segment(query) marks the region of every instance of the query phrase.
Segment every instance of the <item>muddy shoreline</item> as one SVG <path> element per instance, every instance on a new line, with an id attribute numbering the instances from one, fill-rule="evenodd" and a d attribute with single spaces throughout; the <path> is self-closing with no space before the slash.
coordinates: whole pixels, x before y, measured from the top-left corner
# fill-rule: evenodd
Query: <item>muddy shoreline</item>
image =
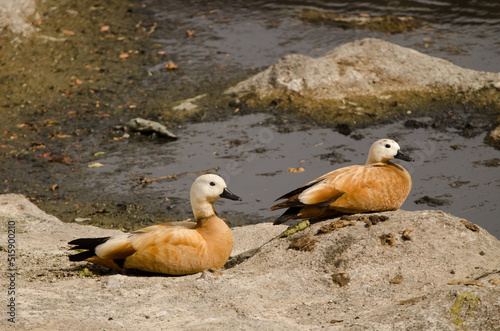
<path id="1" fill-rule="evenodd" d="M 30 20 L 37 30 L 34 35 L 13 45 L 14 36 L 5 33 L 1 38 L 0 53 L 4 93 L 0 96 L 0 110 L 4 117 L 0 139 L 0 155 L 2 166 L 3 193 L 22 193 L 45 211 L 68 223 L 78 219 L 92 218 L 84 224 L 131 230 L 162 221 L 185 219 L 191 216 L 186 197 L 170 197 L 168 203 L 164 203 L 164 197 L 145 192 L 138 183 L 133 191 L 111 196 L 101 190 L 83 185 L 88 179 L 87 166 L 105 156 L 125 154 L 132 149 L 140 149 L 142 144 L 168 144 L 167 140 L 127 133 L 118 128 L 134 117 L 141 117 L 161 122 L 174 131 L 180 126 L 185 127 L 192 123 L 216 121 L 232 116 L 240 116 L 255 112 L 267 112 L 275 115 L 274 124 L 282 130 L 296 131 L 305 128 L 319 127 L 318 123 L 355 136 L 357 127 L 309 116 L 299 116 L 293 109 L 283 110 L 271 102 L 267 108 L 253 109 L 244 105 L 235 106 L 221 93 L 224 89 L 256 72 L 257 68 L 240 70 L 236 66 L 206 73 L 188 67 L 152 69 L 167 61 L 177 62 L 181 54 L 160 52 L 154 37 L 156 29 L 170 29 L 180 44 L 186 40 L 185 31 L 179 31 L 180 21 L 163 21 L 162 26 L 157 25 L 147 6 L 140 3 L 117 1 L 81 1 L 76 4 L 69 1 L 48 1 L 40 2 L 37 12 Z M 411 105 L 414 112 L 408 125 L 421 125 L 420 116 L 432 116 L 432 122 L 425 122 L 436 130 L 451 128 L 460 135 L 473 137 L 493 129 L 498 113 L 496 104 L 489 105 L 487 95 L 497 91 L 484 91 L 474 100 L 459 98 L 452 101 L 433 100 L 429 103 Z M 214 95 L 201 112 L 191 114 L 170 110 L 174 102 L 206 92 Z M 407 118 L 396 111 L 376 123 L 386 123 Z M 141 173 L 130 174 L 130 181 L 139 180 Z M 235 215 L 237 224 L 239 218 L 248 220 L 248 215 Z M 154 79 L 161 71 L 162 79 Z M 175 177 L 166 181 L 175 181 Z"/>

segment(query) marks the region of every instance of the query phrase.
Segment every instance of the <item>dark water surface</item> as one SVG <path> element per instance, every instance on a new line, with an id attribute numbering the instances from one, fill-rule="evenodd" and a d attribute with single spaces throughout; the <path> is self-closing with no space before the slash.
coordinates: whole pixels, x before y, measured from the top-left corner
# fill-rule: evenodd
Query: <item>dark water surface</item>
<path id="1" fill-rule="evenodd" d="M 195 175 L 181 175 L 175 180 L 156 181 L 139 190 L 130 177 L 145 174 L 150 178 L 205 170 L 220 166 L 218 173 L 225 177 L 231 190 L 244 198 L 243 202 L 219 201 L 217 210 L 233 225 L 273 220 L 280 212 L 269 212 L 268 208 L 276 197 L 335 168 L 364 162 L 371 143 L 379 138 L 388 137 L 396 139 L 404 150 L 415 157 L 416 163 L 398 162 L 409 170 L 413 179 L 413 189 L 402 208 L 408 210 L 441 209 L 480 225 L 500 238 L 500 171 L 494 160 L 500 157 L 500 152 L 482 143 L 485 133 L 467 139 L 451 129 L 440 131 L 429 128 L 407 128 L 401 122 L 354 131 L 355 138 L 342 135 L 330 128 L 306 127 L 300 125 L 276 126 L 272 115 L 254 114 L 233 117 L 221 122 L 190 124 L 176 129 L 180 140 L 166 144 L 130 142 L 127 151 L 100 159 L 104 167 L 88 169 L 90 179 L 86 185 L 113 194 L 156 194 L 160 197 L 180 198 L 164 202 L 165 206 L 175 210 L 177 203 L 188 203 L 189 189 Z M 367 37 L 379 38 L 441 58 L 470 69 L 500 72 L 500 2 L 471 1 L 184 1 L 144 1 L 158 25 L 153 35 L 154 41 L 183 71 L 177 80 L 198 85 L 200 78 L 209 77 L 216 71 L 227 70 L 229 76 L 236 71 L 258 71 L 272 64 L 287 54 L 296 53 L 317 57 L 344 43 Z M 423 27 L 408 32 L 390 35 L 382 32 L 344 29 L 328 25 L 314 25 L 295 18 L 294 11 L 298 8 L 315 8 L 355 17 L 361 13 L 373 16 L 386 15 L 411 16 L 424 21 Z M 165 63 L 148 68 L 157 84 L 168 83 L 173 79 L 162 68 Z M 425 196 L 438 199 L 443 205 L 432 207 L 414 202 Z M 292 174 L 287 171 L 288 167 L 303 167 L 306 171 Z M 188 38 L 186 30 L 195 31 L 194 36 Z"/>
<path id="2" fill-rule="evenodd" d="M 243 69 L 269 66 L 285 55 L 296 53 L 317 57 L 344 43 L 367 37 L 380 38 L 402 46 L 416 49 L 421 52 L 448 60 L 460 66 L 476 70 L 500 72 L 500 2 L 494 1 L 276 1 L 170 1 L 150 0 L 145 2 L 152 11 L 160 27 L 155 34 L 156 39 L 167 53 L 175 57 L 180 64 L 203 68 L 215 68 L 219 66 L 237 66 Z M 301 8 L 314 8 L 354 17 L 364 13 L 373 16 L 393 15 L 414 17 L 424 22 L 422 28 L 403 33 L 390 35 L 380 32 L 355 29 L 344 29 L 329 25 L 314 25 L 295 18 L 294 11 Z M 186 30 L 196 31 L 193 38 L 187 38 Z"/>
<path id="3" fill-rule="evenodd" d="M 397 140 L 404 151 L 416 160 L 412 163 L 397 161 L 409 171 L 413 180 L 413 188 L 402 209 L 409 210 L 440 209 L 478 224 L 500 237 L 500 224 L 498 220 L 500 183 L 499 168 L 488 166 L 493 157 L 500 157 L 500 153 L 482 143 L 483 137 L 465 138 L 456 133 L 442 132 L 430 128 L 409 129 L 400 122 L 356 131 L 356 139 L 345 136 L 329 128 L 313 128 L 289 131 L 272 124 L 272 116 L 263 113 L 241 116 L 236 116 L 226 121 L 194 124 L 178 129 L 180 140 L 166 144 L 148 144 L 140 147 L 140 156 L 136 149 L 99 160 L 105 166 L 89 170 L 92 179 L 87 184 L 111 194 L 137 194 L 152 193 L 158 197 L 181 198 L 181 204 L 188 204 L 190 186 L 197 175 L 179 175 L 176 180 L 156 180 L 139 191 L 135 182 L 130 180 L 132 172 L 136 178 L 145 173 L 149 179 L 166 176 L 206 170 L 219 167 L 217 173 L 224 177 L 230 189 L 243 198 L 242 202 L 219 200 L 216 209 L 234 225 L 241 225 L 241 219 L 249 223 L 274 220 L 281 213 L 267 211 L 275 198 L 334 169 L 353 164 L 363 164 L 366 160 L 368 150 L 372 143 L 381 137 L 389 137 Z M 416 203 L 415 200 L 426 196 L 439 199 L 444 205 L 433 207 Z M 289 173 L 288 168 L 304 167 L 305 171 L 298 173 Z M 166 207 L 176 208 L 176 202 L 164 202 Z"/>

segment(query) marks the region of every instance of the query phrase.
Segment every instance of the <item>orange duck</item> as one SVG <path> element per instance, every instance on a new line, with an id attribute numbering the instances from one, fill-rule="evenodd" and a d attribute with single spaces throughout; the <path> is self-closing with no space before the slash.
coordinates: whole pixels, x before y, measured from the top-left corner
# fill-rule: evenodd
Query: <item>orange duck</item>
<path id="1" fill-rule="evenodd" d="M 242 200 L 227 189 L 225 181 L 219 175 L 207 174 L 197 178 L 192 185 L 190 195 L 191 204 L 196 222 L 187 221 L 166 223 L 152 226 L 136 231 L 111 237 L 97 238 L 82 238 L 71 241 L 69 245 L 77 245 L 71 249 L 85 249 L 86 251 L 68 257 L 70 261 L 87 261 L 113 269 L 119 272 L 135 269 L 150 272 L 174 275 L 183 275 L 196 273 L 212 268 L 222 268 L 227 261 L 231 253 L 233 245 L 233 237 L 227 224 L 215 213 L 214 202 L 221 198 L 227 198 L 233 200 Z"/>
<path id="2" fill-rule="evenodd" d="M 400 147 L 396 141 L 388 139 L 381 139 L 372 144 L 365 164 L 349 166 L 332 171 L 282 196 L 276 200 L 287 199 L 271 207 L 271 211 L 283 208 L 288 208 L 285 213 L 275 220 L 274 224 L 280 224 L 292 219 L 319 218 L 328 218 L 344 214 L 396 210 L 402 205 L 411 190 L 412 182 L 410 175 L 403 167 L 389 160 L 396 158 L 406 161 L 414 161 L 411 157 L 405 155 L 400 151 Z"/>

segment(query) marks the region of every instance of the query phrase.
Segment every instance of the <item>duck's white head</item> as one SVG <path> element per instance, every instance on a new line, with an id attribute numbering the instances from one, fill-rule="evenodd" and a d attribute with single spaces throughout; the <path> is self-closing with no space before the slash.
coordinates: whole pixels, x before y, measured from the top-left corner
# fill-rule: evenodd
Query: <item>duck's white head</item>
<path id="1" fill-rule="evenodd" d="M 206 174 L 197 178 L 191 186 L 190 196 L 191 204 L 195 218 L 196 220 L 200 217 L 206 217 L 211 215 L 215 212 L 213 207 L 213 203 L 220 198 L 225 198 L 233 200 L 240 200 L 242 199 L 229 191 L 225 182 L 224 179 L 217 175 L 213 174 Z"/>
<path id="2" fill-rule="evenodd" d="M 383 162 L 386 162 L 392 159 L 397 158 L 406 161 L 414 161 L 411 157 L 407 156 L 400 151 L 400 146 L 396 141 L 389 139 L 380 139 L 372 144 L 371 148 L 370 148 L 366 164 L 367 165 Z"/>

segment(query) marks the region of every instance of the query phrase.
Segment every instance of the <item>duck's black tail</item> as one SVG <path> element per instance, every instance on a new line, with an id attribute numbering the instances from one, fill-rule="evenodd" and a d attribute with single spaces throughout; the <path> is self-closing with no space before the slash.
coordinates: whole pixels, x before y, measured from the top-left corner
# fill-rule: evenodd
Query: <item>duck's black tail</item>
<path id="1" fill-rule="evenodd" d="M 301 209 L 303 207 L 290 207 L 292 208 L 288 208 L 281 216 L 276 219 L 273 223 L 275 225 L 281 224 L 291 219 L 294 219 L 297 215 Z"/>
<path id="2" fill-rule="evenodd" d="M 85 249 L 86 251 L 73 255 L 70 255 L 69 258 L 70 261 L 83 261 L 96 255 L 95 252 L 95 248 L 99 245 L 107 241 L 111 237 L 102 237 L 100 238 L 81 238 L 73 240 L 68 243 L 70 245 L 75 245 L 75 247 L 72 247 L 71 250 L 78 250 Z"/>

